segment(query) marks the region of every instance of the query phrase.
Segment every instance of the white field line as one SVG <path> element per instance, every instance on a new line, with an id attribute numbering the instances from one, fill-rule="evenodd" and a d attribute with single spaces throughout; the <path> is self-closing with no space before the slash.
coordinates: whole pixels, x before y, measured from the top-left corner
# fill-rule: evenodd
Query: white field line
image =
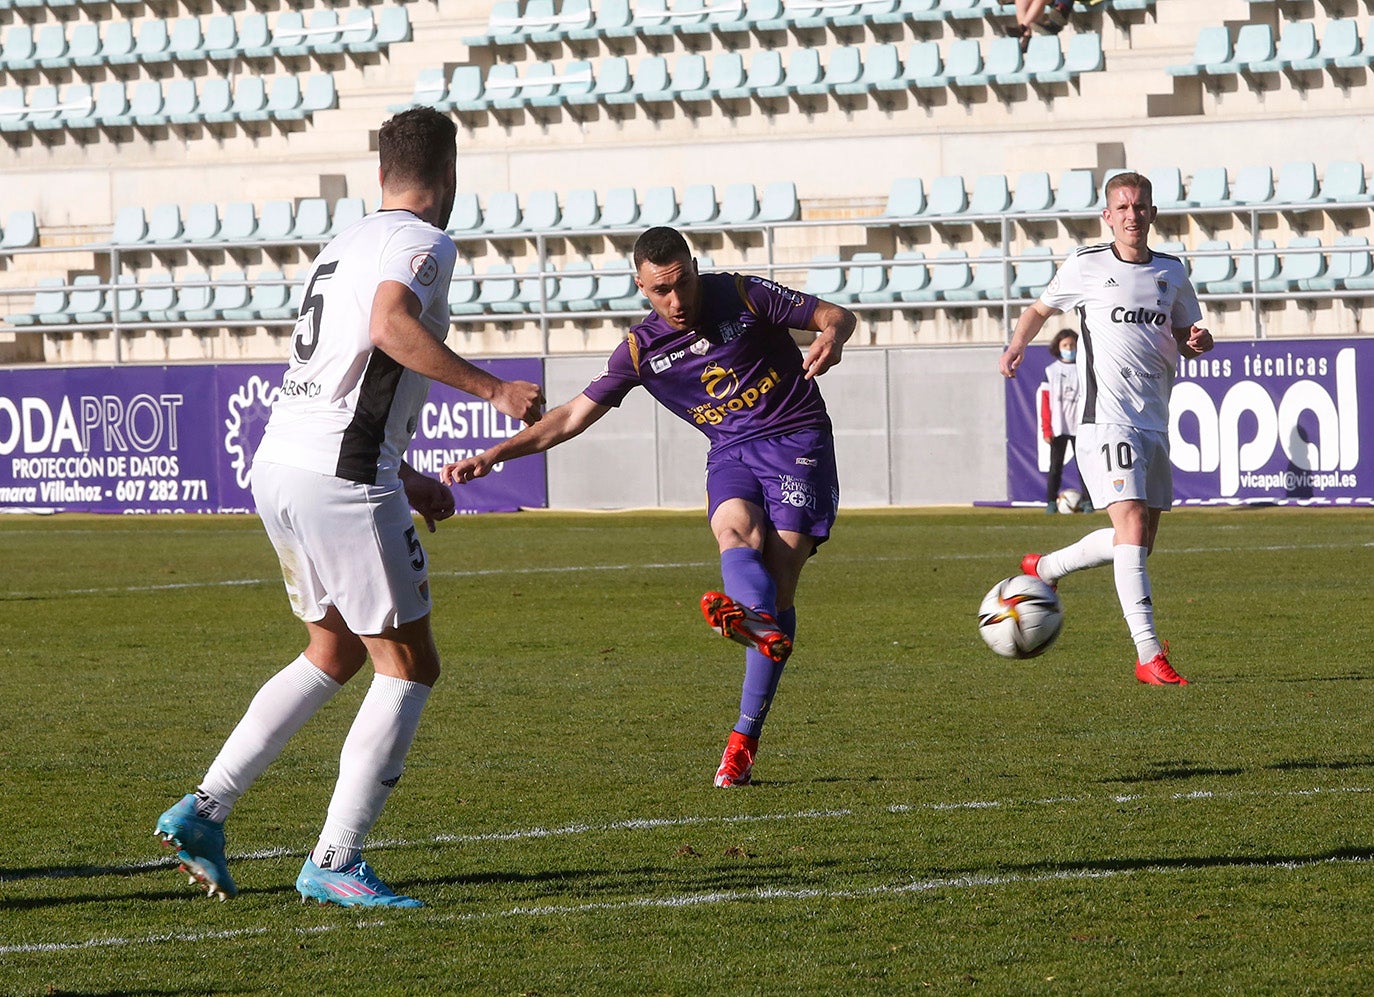
<path id="1" fill-rule="evenodd" d="M 431 572 L 431 578 L 470 578 L 570 574 L 586 572 L 609 572 L 715 568 L 719 565 L 714 559 L 697 561 L 530 567 L 437 571 Z M 0 593 L 0 600 L 38 600 L 73 596 L 104 595 L 281 584 L 280 577 L 235 579 L 214 581 L 72 589 L 48 592 L 30 592 L 16 591 Z M 1374 547 L 1374 541 L 1360 543 L 1301 544 L 1238 546 L 1234 545 L 1194 548 L 1159 548 L 1159 554 L 1203 554 L 1342 549 Z M 829 557 L 828 562 L 899 563 L 920 559 L 926 561 L 966 561 L 991 560 L 1010 563 L 1015 557 L 1005 552 L 971 552 L 955 554 L 927 555 L 915 553 L 899 557 L 855 557 L 839 555 Z"/>
<path id="2" fill-rule="evenodd" d="M 1130 870 L 1104 870 L 1096 868 L 1068 868 L 1040 875 L 976 875 L 883 884 L 859 889 L 767 889 L 730 891 L 583 904 L 519 906 L 497 911 L 431 916 L 436 921 L 470 921 L 514 917 L 573 916 L 590 912 L 685 907 L 726 903 L 805 899 L 851 899 L 1076 879 L 1106 878 L 1137 873 L 1169 873 L 1183 870 L 1163 865 Z M 850 808 L 765 815 L 740 815 L 720 817 L 636 818 L 601 824 L 572 824 L 554 828 L 541 827 L 471 834 L 442 834 L 421 841 L 389 840 L 369 842 L 369 850 L 423 847 L 439 843 L 474 843 L 544 839 L 554 837 L 707 825 L 733 825 L 766 822 L 782 823 L 820 819 L 843 819 L 856 815 Z M 1370 787 L 1313 788 L 1275 793 L 1263 791 L 1194 791 L 1155 797 L 1138 794 L 1056 797 L 1024 801 L 1004 800 L 894 804 L 884 808 L 894 814 L 1050 806 L 1077 803 L 1155 801 L 1184 802 L 1264 797 L 1277 798 L 1370 793 Z M 143 945 L 212 941 L 264 935 L 275 928 L 244 928 L 217 932 L 160 934 L 95 938 L 66 942 L 0 944 L 0 956 Z M 1235 863 L 1236 868 L 1292 870 L 1321 864 L 1370 862 L 1374 857 L 1356 856 L 1313 860 Z M 132 873 L 175 866 L 173 857 L 100 868 L 99 874 Z M 229 855 L 234 862 L 304 854 L 304 848 L 274 848 Z M 80 870 L 53 870 L 40 878 L 79 878 Z M 296 930 L 301 935 L 337 929 L 332 926 Z M 357 928 L 385 922 L 351 925 Z"/>
<path id="3" fill-rule="evenodd" d="M 1162 864 L 1131 869 L 1067 868 L 1040 874 L 973 875 L 886 883 L 863 888 L 841 889 L 818 888 L 792 889 L 765 888 L 586 903 L 519 906 L 494 911 L 448 914 L 402 915 L 401 921 L 420 916 L 428 923 L 468 923 L 513 918 L 575 917 L 587 914 L 653 909 L 672 909 L 723 904 L 802 900 L 861 900 L 882 897 L 981 889 L 1052 882 L 1116 878 L 1141 875 L 1164 875 L 1192 871 L 1192 867 L 1172 866 Z M 61 953 L 83 950 L 171 944 L 182 945 L 266 935 L 281 928 L 254 927 L 206 932 L 174 933 L 96 938 L 67 942 L 0 944 L 0 956 Z M 1226 868 L 1257 870 L 1293 871 L 1325 865 L 1351 865 L 1374 861 L 1370 856 L 1340 856 L 1298 861 L 1253 861 L 1228 864 Z M 291 929 L 299 936 L 317 935 L 333 931 L 387 926 L 388 921 L 378 920 L 338 925 L 328 925 Z"/>

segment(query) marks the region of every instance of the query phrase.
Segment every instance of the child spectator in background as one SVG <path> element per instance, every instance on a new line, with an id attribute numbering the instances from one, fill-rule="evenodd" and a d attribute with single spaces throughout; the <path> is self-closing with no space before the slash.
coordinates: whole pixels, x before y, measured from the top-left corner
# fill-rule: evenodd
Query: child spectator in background
<path id="1" fill-rule="evenodd" d="M 1074 441 L 1077 432 L 1079 383 L 1076 363 L 1077 333 L 1070 329 L 1064 329 L 1055 336 L 1049 347 L 1055 359 L 1045 371 L 1049 389 L 1042 397 L 1040 416 L 1042 435 L 1050 445 L 1050 462 L 1048 472 L 1046 514 L 1057 513 L 1057 499 L 1061 486 L 1063 469 L 1068 446 Z M 1090 499 L 1085 493 L 1082 507 L 1085 512 L 1091 511 Z"/>

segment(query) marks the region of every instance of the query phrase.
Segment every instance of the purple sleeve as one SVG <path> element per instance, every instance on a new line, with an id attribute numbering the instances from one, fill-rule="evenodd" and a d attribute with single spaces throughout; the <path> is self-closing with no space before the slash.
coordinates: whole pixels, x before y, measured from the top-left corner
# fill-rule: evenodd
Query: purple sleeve
<path id="1" fill-rule="evenodd" d="M 739 277 L 741 293 L 751 311 L 775 325 L 791 329 L 807 329 L 819 301 L 815 296 L 803 293 L 756 276 Z"/>
<path id="2" fill-rule="evenodd" d="M 582 393 L 595 402 L 617 408 L 630 390 L 641 383 L 634 357 L 635 352 L 633 333 L 615 348 L 602 371 L 590 383 Z"/>

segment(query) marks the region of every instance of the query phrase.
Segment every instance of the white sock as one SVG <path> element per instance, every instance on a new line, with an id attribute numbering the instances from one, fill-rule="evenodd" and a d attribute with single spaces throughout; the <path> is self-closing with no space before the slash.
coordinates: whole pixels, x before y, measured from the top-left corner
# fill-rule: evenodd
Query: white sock
<path id="1" fill-rule="evenodd" d="M 1124 617 L 1137 648 L 1139 661 L 1147 662 L 1163 650 L 1155 629 L 1150 584 L 1146 568 L 1147 548 L 1133 545 L 1117 545 L 1115 549 L 1114 566 L 1115 582 Z"/>
<path id="2" fill-rule="evenodd" d="M 340 689 L 340 685 L 316 667 L 302 654 L 268 680 L 256 694 L 243 717 L 227 739 L 198 789 L 197 814 L 208 819 L 223 821 L 237 800 L 278 755 L 288 740 L 325 703 Z"/>
<path id="3" fill-rule="evenodd" d="M 1042 556 L 1037 567 L 1039 578 L 1053 585 L 1070 572 L 1101 566 L 1110 563 L 1115 559 L 1113 551 L 1115 534 L 1113 528 L 1103 528 L 1087 535 L 1072 545 Z"/>
<path id="4" fill-rule="evenodd" d="M 431 691 L 429 686 L 377 673 L 341 750 L 339 776 L 322 832 L 311 858 L 323 869 L 343 869 L 357 861 L 366 838 L 403 771 L 404 760 L 414 738 L 424 705 Z"/>

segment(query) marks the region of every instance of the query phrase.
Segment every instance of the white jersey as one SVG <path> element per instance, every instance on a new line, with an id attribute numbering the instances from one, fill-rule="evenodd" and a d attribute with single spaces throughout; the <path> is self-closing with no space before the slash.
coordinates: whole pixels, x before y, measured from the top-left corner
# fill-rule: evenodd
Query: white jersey
<path id="1" fill-rule="evenodd" d="M 1048 407 L 1051 437 L 1076 435 L 1079 423 L 1078 416 L 1079 386 L 1077 364 L 1056 360 L 1050 364 L 1046 371 L 1048 387 Z"/>
<path id="2" fill-rule="evenodd" d="M 1080 424 L 1112 423 L 1167 433 L 1169 426 L 1168 403 L 1179 355 L 1173 328 L 1188 328 L 1202 316 L 1184 264 L 1178 257 L 1155 252 L 1147 263 L 1121 261 L 1111 243 L 1080 248 L 1063 263 L 1039 300 L 1046 306 L 1060 311 L 1077 310 L 1081 325 L 1081 340 L 1077 362 L 1080 376 L 1079 417 Z"/>
<path id="3" fill-rule="evenodd" d="M 448 289 L 456 256 L 456 246 L 444 233 L 407 210 L 376 211 L 343 231 L 324 248 L 311 267 L 293 334 L 291 359 L 262 441 L 253 459 L 297 467 L 365 484 L 395 481 L 429 388 L 429 379 L 402 366 L 372 344 L 368 330 L 374 296 L 382 281 L 396 281 L 408 287 L 421 302 L 420 323 L 442 343 L 449 330 Z"/>

